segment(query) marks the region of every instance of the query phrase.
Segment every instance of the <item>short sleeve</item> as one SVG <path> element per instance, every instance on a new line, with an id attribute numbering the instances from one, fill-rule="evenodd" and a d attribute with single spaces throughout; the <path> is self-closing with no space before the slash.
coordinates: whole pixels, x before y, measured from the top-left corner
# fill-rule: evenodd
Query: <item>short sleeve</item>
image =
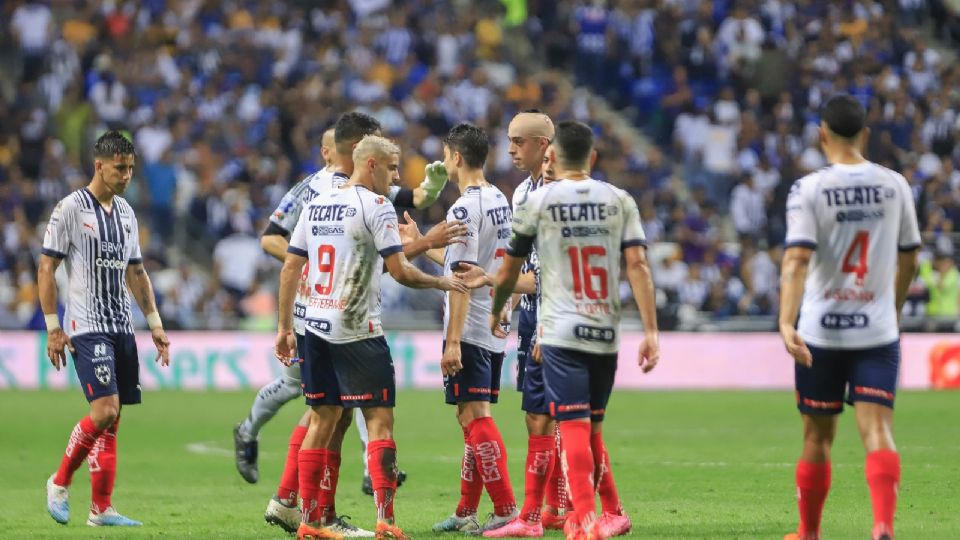
<path id="1" fill-rule="evenodd" d="M 54 209 L 51 215 L 46 229 L 42 246 L 42 254 L 59 259 L 64 259 L 68 253 L 71 242 L 72 232 L 74 229 L 74 207 L 67 204 L 61 200 Z"/>
<path id="2" fill-rule="evenodd" d="M 402 252 L 402 243 L 399 234 L 398 220 L 394 206 L 387 199 L 377 196 L 373 210 L 370 214 L 368 226 L 373 235 L 375 247 L 382 257 L 387 257 L 395 253 Z"/>
<path id="3" fill-rule="evenodd" d="M 278 206 L 269 218 L 270 222 L 280 227 L 286 231 L 291 233 L 297 224 L 303 208 L 303 202 L 299 195 L 302 184 L 298 184 L 283 196 Z"/>
<path id="4" fill-rule="evenodd" d="M 463 243 L 452 244 L 446 248 L 446 260 L 448 269 L 455 269 L 460 262 L 465 262 L 477 265 L 479 249 L 479 231 L 482 218 L 477 205 L 474 200 L 461 197 L 447 213 L 447 221 L 458 220 L 463 222 L 467 229 L 463 239 Z"/>
<path id="5" fill-rule="evenodd" d="M 539 223 L 539 212 L 540 202 L 544 194 L 549 191 L 546 187 L 532 192 L 527 192 L 525 197 L 515 200 L 515 207 L 512 219 L 512 237 L 507 249 L 507 254 L 514 257 L 525 258 L 530 254 L 536 237 Z"/>
<path id="6" fill-rule="evenodd" d="M 905 179 L 901 179 L 900 185 L 901 197 L 903 206 L 901 214 L 901 218 L 898 242 L 898 249 L 901 251 L 911 251 L 920 247 L 921 243 L 921 239 L 913 195 Z"/>
<path id="7" fill-rule="evenodd" d="M 621 241 L 621 250 L 631 247 L 642 246 L 646 246 L 646 239 L 641 223 L 639 211 L 635 201 L 629 194 L 623 193 L 621 196 L 624 223 Z"/>
<path id="8" fill-rule="evenodd" d="M 786 247 L 803 247 L 811 249 L 817 249 L 817 224 L 814 206 L 814 201 L 810 200 L 804 179 L 801 179 L 794 183 L 787 197 L 786 212 L 787 231 L 786 236 Z"/>
<path id="9" fill-rule="evenodd" d="M 142 256 L 139 238 L 139 225 L 135 215 L 132 219 L 132 227 L 131 236 L 132 248 L 128 260 L 128 264 L 133 265 L 142 263 Z"/>
<path id="10" fill-rule="evenodd" d="M 287 252 L 301 257 L 308 258 L 307 241 L 307 236 L 306 231 L 308 226 L 306 223 L 306 212 L 301 212 L 298 220 L 294 226 L 288 246 Z"/>

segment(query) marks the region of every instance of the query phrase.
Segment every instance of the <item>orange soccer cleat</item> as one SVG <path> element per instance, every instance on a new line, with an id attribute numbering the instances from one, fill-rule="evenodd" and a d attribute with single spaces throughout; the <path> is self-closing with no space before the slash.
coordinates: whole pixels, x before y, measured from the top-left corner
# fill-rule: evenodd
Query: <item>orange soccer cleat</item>
<path id="1" fill-rule="evenodd" d="M 297 531 L 297 540 L 343 540 L 344 536 L 333 531 L 327 527 L 315 527 L 311 526 L 306 523 L 301 523 Z"/>
<path id="2" fill-rule="evenodd" d="M 382 521 L 378 521 L 376 527 L 376 540 L 411 540 L 398 526 Z"/>

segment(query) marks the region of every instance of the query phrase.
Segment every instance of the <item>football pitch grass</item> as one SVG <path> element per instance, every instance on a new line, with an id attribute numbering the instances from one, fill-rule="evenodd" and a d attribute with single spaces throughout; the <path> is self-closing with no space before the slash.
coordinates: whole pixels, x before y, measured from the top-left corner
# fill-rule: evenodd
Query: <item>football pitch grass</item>
<path id="1" fill-rule="evenodd" d="M 232 456 L 232 426 L 247 413 L 254 392 L 225 393 L 145 392 L 143 405 L 124 410 L 119 439 L 119 473 L 113 502 L 120 512 L 144 522 L 142 529 L 94 529 L 84 525 L 90 498 L 86 465 L 77 472 L 71 492 L 72 520 L 66 527 L 54 523 L 45 510 L 45 481 L 57 466 L 71 429 L 87 408 L 80 392 L 0 392 L 0 480 L 0 538 L 282 538 L 288 535 L 264 523 L 262 513 L 279 477 L 291 427 L 304 409 L 299 399 L 287 405 L 261 434 L 260 484 L 248 485 L 236 473 Z M 794 463 L 800 447 L 800 423 L 789 392 L 615 392 L 605 424 L 605 436 L 621 497 L 634 525 L 632 536 L 647 538 L 748 538 L 779 539 L 796 526 Z M 942 539 L 960 537 L 960 394 L 945 392 L 902 392 L 898 400 L 896 436 L 904 464 L 897 520 L 898 539 Z M 458 499 L 462 438 L 451 407 L 444 405 L 441 391 L 404 391 L 398 396 L 397 437 L 400 466 L 410 477 L 398 493 L 397 512 L 400 525 L 415 539 L 433 537 L 429 527 L 451 513 Z M 833 486 L 826 507 L 822 532 L 827 539 L 869 539 L 871 513 L 863 469 L 863 453 L 850 410 L 843 416 L 835 448 Z M 361 467 L 356 432 L 352 427 L 345 444 L 337 507 L 360 527 L 373 528 L 372 500 L 360 493 Z M 508 447 L 510 472 L 517 498 L 522 501 L 526 434 L 516 392 L 506 391 L 494 414 Z M 480 514 L 491 510 L 485 494 Z"/>

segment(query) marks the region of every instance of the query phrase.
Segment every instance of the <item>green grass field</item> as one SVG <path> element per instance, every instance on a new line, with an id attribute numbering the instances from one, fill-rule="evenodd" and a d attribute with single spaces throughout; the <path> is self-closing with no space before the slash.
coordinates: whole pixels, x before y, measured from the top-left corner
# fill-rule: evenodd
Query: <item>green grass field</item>
<path id="1" fill-rule="evenodd" d="M 303 408 L 298 402 L 289 404 L 261 435 L 261 483 L 246 485 L 233 468 L 231 428 L 246 412 L 254 393 L 146 393 L 145 404 L 124 411 L 119 440 L 119 474 L 113 501 L 120 511 L 146 523 L 138 530 L 95 530 L 84 525 L 89 499 L 89 483 L 85 465 L 77 474 L 72 491 L 73 518 L 69 526 L 56 525 L 46 513 L 44 483 L 59 461 L 70 430 L 87 408 L 79 392 L 0 392 L 0 538 L 280 538 L 286 535 L 262 522 L 262 512 L 278 480 L 290 429 Z M 604 432 L 624 505 L 634 521 L 634 536 L 649 538 L 778 538 L 796 527 L 793 465 L 799 449 L 800 425 L 789 392 L 622 392 L 614 395 Z M 960 394 L 903 392 L 898 401 L 896 434 L 904 465 L 897 525 L 898 539 L 958 538 L 960 525 Z M 457 500 L 462 439 L 451 408 L 443 405 L 441 392 L 402 392 L 399 397 L 397 436 L 401 468 L 409 473 L 409 481 L 400 491 L 397 506 L 399 522 L 414 538 L 431 537 L 430 525 L 451 513 Z M 844 416 L 834 455 L 834 479 L 822 529 L 827 539 L 868 539 L 871 519 L 867 488 L 863 476 L 863 454 L 850 414 Z M 373 527 L 372 501 L 360 493 L 361 468 L 356 434 L 352 429 L 347 441 L 338 497 L 338 511 L 351 515 L 359 526 Z M 508 391 L 494 413 L 508 446 L 511 478 L 521 500 L 526 440 L 517 394 Z M 481 513 L 491 508 L 486 498 Z"/>

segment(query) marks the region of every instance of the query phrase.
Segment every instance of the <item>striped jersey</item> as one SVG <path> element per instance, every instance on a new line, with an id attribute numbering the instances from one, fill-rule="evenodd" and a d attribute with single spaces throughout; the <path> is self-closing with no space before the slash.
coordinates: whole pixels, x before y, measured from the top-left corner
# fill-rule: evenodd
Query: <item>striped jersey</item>
<path id="1" fill-rule="evenodd" d="M 806 247 L 815 250 L 811 260 L 799 316 L 798 333 L 807 343 L 815 346 L 842 349 L 870 348 L 892 343 L 899 337 L 894 288 L 899 252 L 918 249 L 921 240 L 911 188 L 902 175 L 874 163 L 864 162 L 859 164 L 834 164 L 802 178 L 793 185 L 787 200 L 787 246 Z"/>
<path id="2" fill-rule="evenodd" d="M 523 294 L 520 298 L 520 309 L 536 314 L 539 299 L 540 273 L 538 256 L 535 248 L 533 248 L 525 260 L 520 273 L 534 272 L 536 280 L 537 293 L 533 294 Z M 514 192 L 512 202 L 513 208 L 513 212 L 516 213 L 518 204 L 522 204 L 526 200 L 530 193 L 542 186 L 542 178 L 535 180 L 528 176 L 517 188 Z"/>
<path id="3" fill-rule="evenodd" d="M 380 280 L 383 269 L 383 258 L 402 251 L 396 212 L 390 200 L 361 186 L 355 186 L 330 191 L 313 199 L 303 211 L 290 239 L 289 252 L 308 259 L 307 264 L 309 296 L 304 317 L 307 330 L 329 342 L 338 343 L 354 342 L 382 335 L 380 297 Z"/>
<path id="4" fill-rule="evenodd" d="M 489 274 L 496 274 L 503 260 L 511 233 L 511 207 L 505 195 L 494 186 L 473 186 L 465 189 L 461 196 L 448 211 L 447 220 L 461 220 L 467 228 L 463 243 L 456 243 L 446 247 L 444 268 L 446 276 L 451 276 L 461 261 L 482 267 Z M 488 320 L 492 310 L 493 299 L 491 287 L 481 287 L 469 292 L 469 306 L 460 341 L 498 353 L 504 352 L 506 340 L 491 335 Z M 445 294 L 444 329 L 445 334 L 449 325 L 449 292 Z"/>
<path id="5" fill-rule="evenodd" d="M 330 171 L 324 168 L 305 178 L 291 188 L 282 198 L 277 208 L 270 217 L 270 221 L 289 233 L 293 232 L 304 208 L 315 198 L 319 195 L 342 186 L 350 179 L 344 173 Z M 309 297 L 309 288 L 307 284 L 307 268 L 305 266 L 297 290 L 294 307 L 294 330 L 302 336 L 304 332 L 304 318 Z"/>
<path id="6" fill-rule="evenodd" d="M 589 353 L 606 354 L 618 352 L 621 307 L 619 290 L 622 250 L 629 247 L 646 245 L 636 203 L 628 193 L 607 183 L 589 178 L 581 181 L 557 180 L 533 192 L 518 206 L 513 218 L 513 231 L 515 235 L 533 238 L 539 255 L 542 285 L 538 319 L 538 341 L 544 345 L 567 348 Z M 513 256 L 525 256 L 511 249 L 507 252 Z"/>
<path id="7" fill-rule="evenodd" d="M 137 221 L 132 208 L 122 197 L 114 196 L 111 210 L 106 210 L 86 187 L 70 194 L 59 202 L 52 213 L 45 232 L 42 249 L 43 254 L 65 261 L 68 278 L 68 290 L 64 325 L 67 335 L 74 336 L 91 332 L 108 333 L 133 333 L 131 306 L 125 280 L 127 265 L 142 263 Z"/>

